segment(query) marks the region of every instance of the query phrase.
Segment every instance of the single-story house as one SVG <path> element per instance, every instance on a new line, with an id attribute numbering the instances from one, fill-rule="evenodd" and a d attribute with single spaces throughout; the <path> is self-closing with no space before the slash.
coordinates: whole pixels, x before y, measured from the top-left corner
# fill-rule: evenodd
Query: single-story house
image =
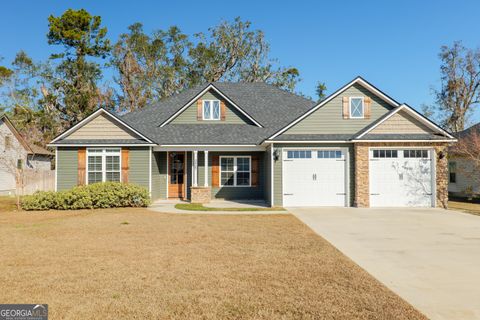
<path id="1" fill-rule="evenodd" d="M 460 145 L 471 145 L 470 155 L 462 154 L 462 150 L 458 150 L 454 145 L 449 148 L 449 184 L 448 188 L 449 192 L 452 196 L 463 197 L 476 195 L 480 195 L 480 173 L 478 172 L 479 162 L 474 160 L 478 154 L 478 140 L 480 140 L 480 122 L 462 131 L 455 134 L 458 140 Z"/>
<path id="2" fill-rule="evenodd" d="M 211 199 L 263 199 L 272 206 L 349 206 L 366 207 L 405 206 L 446 207 L 448 198 L 447 146 L 456 140 L 451 134 L 407 105 L 398 102 L 361 77 L 357 77 L 320 102 L 315 102 L 264 83 L 211 83 L 192 88 L 120 117 L 101 108 L 54 139 L 50 145 L 56 148 L 57 191 L 80 185 L 112 180 L 139 184 L 149 189 L 152 199 L 185 199 L 194 202 L 207 202 Z"/>
<path id="3" fill-rule="evenodd" d="M 40 176 L 44 173 L 48 174 L 53 173 L 51 166 L 53 157 L 53 153 L 39 146 L 28 143 L 20 134 L 7 116 L 4 114 L 0 116 L 0 195 L 12 195 L 19 191 L 16 176 L 17 168 L 27 169 L 24 172 L 28 171 L 28 178 L 32 177 L 32 173 Z M 38 190 L 44 190 L 43 183 L 32 183 L 21 193 L 31 193 Z"/>

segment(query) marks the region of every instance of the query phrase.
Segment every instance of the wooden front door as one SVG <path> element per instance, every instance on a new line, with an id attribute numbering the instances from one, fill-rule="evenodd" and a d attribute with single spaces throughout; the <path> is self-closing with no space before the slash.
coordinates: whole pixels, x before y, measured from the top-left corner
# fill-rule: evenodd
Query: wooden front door
<path id="1" fill-rule="evenodd" d="M 170 152 L 168 155 L 169 180 L 168 187 L 168 192 L 169 198 L 185 198 L 185 154 L 183 153 Z"/>

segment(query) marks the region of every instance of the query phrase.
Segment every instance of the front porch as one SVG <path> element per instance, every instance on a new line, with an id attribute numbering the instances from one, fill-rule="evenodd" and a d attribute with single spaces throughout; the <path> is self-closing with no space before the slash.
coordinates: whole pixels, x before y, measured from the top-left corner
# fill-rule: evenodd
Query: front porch
<path id="1" fill-rule="evenodd" d="M 152 197 L 153 201 L 162 200 L 175 200 L 190 201 L 194 203 L 208 203 L 215 200 L 251 200 L 262 201 L 269 205 L 269 193 L 267 189 L 270 170 L 269 160 L 271 155 L 259 146 L 244 147 L 213 147 L 209 148 L 203 147 L 179 147 L 155 147 L 152 155 Z"/>

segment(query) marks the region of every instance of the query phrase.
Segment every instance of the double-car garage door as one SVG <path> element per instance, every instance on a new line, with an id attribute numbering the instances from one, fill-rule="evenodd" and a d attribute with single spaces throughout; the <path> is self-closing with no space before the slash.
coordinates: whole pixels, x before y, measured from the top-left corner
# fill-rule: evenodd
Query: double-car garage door
<path id="1" fill-rule="evenodd" d="M 283 149 L 283 206 L 349 206 L 349 186 L 350 182 L 349 171 L 348 148 L 313 148 L 311 149 Z M 372 148 L 369 152 L 369 179 L 370 207 L 434 206 L 434 179 L 433 151 L 428 149 L 376 149 Z"/>

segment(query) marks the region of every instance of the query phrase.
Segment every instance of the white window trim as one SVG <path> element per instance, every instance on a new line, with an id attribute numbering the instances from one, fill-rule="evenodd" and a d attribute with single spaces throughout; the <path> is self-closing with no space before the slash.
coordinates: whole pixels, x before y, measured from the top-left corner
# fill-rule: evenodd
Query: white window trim
<path id="1" fill-rule="evenodd" d="M 252 161 L 251 156 L 247 155 L 239 155 L 235 156 L 231 155 L 233 156 L 220 156 L 219 159 L 219 183 L 220 187 L 227 187 L 225 188 L 232 187 L 238 188 L 247 187 L 251 187 L 252 179 Z M 233 170 L 234 174 L 234 184 L 232 185 L 224 185 L 223 186 L 221 176 L 222 178 L 222 168 L 221 164 L 222 162 L 222 158 L 234 158 L 234 166 Z M 237 185 L 237 158 L 248 158 L 249 160 L 249 184 L 247 185 Z M 248 172 L 246 171 L 240 171 L 243 172 Z"/>
<path id="2" fill-rule="evenodd" d="M 85 180 L 87 185 L 90 184 L 89 181 L 88 177 L 89 171 L 89 155 L 94 156 L 100 155 L 102 158 L 102 183 L 106 182 L 106 155 L 111 156 L 111 155 L 115 156 L 119 156 L 119 169 L 120 167 L 119 174 L 119 182 L 122 182 L 122 163 L 121 148 L 111 148 L 99 147 L 97 148 L 87 148 L 86 155 L 86 171 L 85 169 L 86 175 Z M 116 152 L 106 152 L 106 149 L 117 149 L 120 151 Z M 100 149 L 102 150 L 101 154 L 100 152 L 90 152 L 91 149 Z"/>
<path id="3" fill-rule="evenodd" d="M 349 97 L 349 118 L 354 119 L 364 119 L 365 117 L 365 108 L 364 97 Z M 356 117 L 352 116 L 352 99 L 361 99 L 362 105 L 362 116 L 358 117 Z"/>
<path id="4" fill-rule="evenodd" d="M 214 100 L 207 99 L 209 100 L 202 100 L 202 119 L 206 121 L 217 121 L 221 120 L 221 101 L 217 99 L 212 99 Z M 218 101 L 219 108 L 218 119 L 217 118 L 213 118 L 213 102 L 216 102 L 214 101 Z M 206 101 L 210 102 L 210 118 L 205 118 L 205 114 L 204 110 L 205 106 L 205 102 L 208 102 Z"/>

